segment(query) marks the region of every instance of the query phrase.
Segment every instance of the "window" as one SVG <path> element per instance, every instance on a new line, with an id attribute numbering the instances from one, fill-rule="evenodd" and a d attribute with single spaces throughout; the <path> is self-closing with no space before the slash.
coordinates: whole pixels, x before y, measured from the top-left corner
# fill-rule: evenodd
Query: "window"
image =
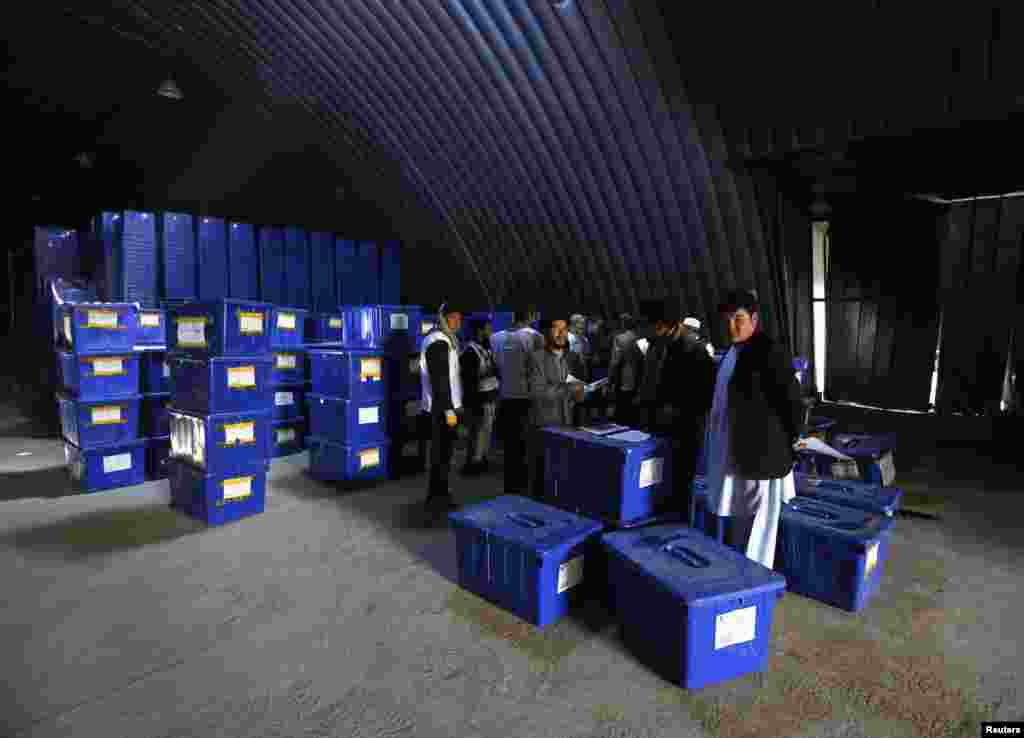
<path id="1" fill-rule="evenodd" d="M 814 221 L 812 225 L 812 246 L 813 286 L 812 284 L 815 377 L 817 388 L 823 400 L 825 396 L 825 381 L 827 344 L 826 323 L 827 316 L 826 299 L 826 288 L 829 246 L 828 235 L 829 225 L 828 221 Z"/>

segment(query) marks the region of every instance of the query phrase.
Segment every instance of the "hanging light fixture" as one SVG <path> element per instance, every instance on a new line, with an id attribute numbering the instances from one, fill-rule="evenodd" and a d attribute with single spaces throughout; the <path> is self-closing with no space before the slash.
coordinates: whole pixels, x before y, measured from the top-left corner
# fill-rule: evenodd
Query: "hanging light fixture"
<path id="1" fill-rule="evenodd" d="M 162 97 L 173 100 L 181 100 L 184 96 L 181 90 L 173 79 L 167 79 L 158 87 L 157 94 Z"/>

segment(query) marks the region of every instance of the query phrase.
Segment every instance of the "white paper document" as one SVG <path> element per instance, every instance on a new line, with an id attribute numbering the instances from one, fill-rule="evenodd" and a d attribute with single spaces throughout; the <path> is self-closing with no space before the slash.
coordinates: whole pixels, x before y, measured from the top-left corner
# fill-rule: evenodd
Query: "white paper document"
<path id="1" fill-rule="evenodd" d="M 810 437 L 800 439 L 794 446 L 794 450 L 817 453 L 841 460 L 846 461 L 852 461 L 852 458 L 833 448 L 817 438 Z"/>
<path id="2" fill-rule="evenodd" d="M 628 427 L 610 423 L 598 426 L 589 426 L 581 427 L 580 430 L 594 435 L 602 436 L 606 436 L 628 430 Z"/>
<path id="3" fill-rule="evenodd" d="M 643 355 L 647 355 L 646 354 L 649 348 L 649 340 L 641 338 L 637 342 L 637 346 Z"/>
<path id="4" fill-rule="evenodd" d="M 566 380 L 566 382 L 570 384 L 577 383 L 581 383 L 581 381 L 573 376 L 572 374 L 568 374 Z"/>

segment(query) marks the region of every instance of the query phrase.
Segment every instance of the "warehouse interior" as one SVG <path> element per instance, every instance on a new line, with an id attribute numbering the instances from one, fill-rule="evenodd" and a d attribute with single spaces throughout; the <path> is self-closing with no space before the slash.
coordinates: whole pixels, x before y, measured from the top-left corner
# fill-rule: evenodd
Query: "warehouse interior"
<path id="1" fill-rule="evenodd" d="M 943 7 L 847 0 L 819 9 L 721 2 L 698 11 L 667 0 L 402 0 L 167 3 L 145 0 L 46 2 L 24 6 L 4 20 L 4 115 L 9 133 L 7 253 L 0 266 L 0 345 L 8 360 L 0 374 L 0 567 L 6 574 L 0 614 L 0 734 L 14 736 L 438 736 L 920 738 L 975 736 L 985 721 L 1024 721 L 1019 662 L 1024 474 L 1017 447 L 1021 411 L 1024 179 L 1017 133 L 1024 111 L 1016 83 L 1024 10 L 1010 3 Z M 447 301 L 490 312 L 537 306 L 542 314 L 637 315 L 644 300 L 678 298 L 717 348 L 730 342 L 715 307 L 731 287 L 758 291 L 765 330 L 809 363 L 807 392 L 843 432 L 895 435 L 896 484 L 903 492 L 878 589 L 866 608 L 853 614 L 788 591 L 775 607 L 766 672 L 687 690 L 655 673 L 624 645 L 614 613 L 590 599 L 542 630 L 460 587 L 455 532 L 419 521 L 427 475 L 406 470 L 369 485 L 334 484 L 311 478 L 307 452 L 272 461 L 263 514 L 210 527 L 171 508 L 167 480 L 82 495 L 68 478 L 46 280 L 99 281 L 101 297 L 114 289 L 92 237 L 100 213 L 182 213 L 264 229 L 331 235 L 330 265 L 309 250 L 305 297 L 297 297 L 258 248 L 252 261 L 227 257 L 223 297 L 262 300 L 322 312 L 361 302 L 423 306 L 425 319 Z M 503 495 L 500 443 L 488 475 L 452 478 L 456 503 L 465 507 Z M 153 251 L 151 281 L 158 301 L 171 298 L 166 254 Z M 212 269 L 193 268 L 192 299 Z M 267 298 L 270 276 L 282 297 Z"/>

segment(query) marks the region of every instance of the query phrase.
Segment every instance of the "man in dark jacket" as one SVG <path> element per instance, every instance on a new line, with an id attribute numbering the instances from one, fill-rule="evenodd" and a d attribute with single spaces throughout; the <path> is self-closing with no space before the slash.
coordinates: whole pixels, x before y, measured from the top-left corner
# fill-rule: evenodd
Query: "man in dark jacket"
<path id="1" fill-rule="evenodd" d="M 634 416 L 634 402 L 642 368 L 643 356 L 639 350 L 636 320 L 630 314 L 623 314 L 620 318 L 620 329 L 611 340 L 611 353 L 609 367 L 609 379 L 610 391 L 614 394 L 615 422 L 625 425 L 631 424 Z"/>
<path id="2" fill-rule="evenodd" d="M 733 344 L 719 366 L 707 438 L 707 502 L 710 513 L 725 518 L 726 543 L 767 567 L 773 567 L 778 523 L 782 506 L 795 496 L 793 477 L 794 449 L 801 427 L 803 407 L 792 367 L 792 358 L 785 349 L 761 330 L 758 300 L 754 292 L 731 291 L 720 306 L 720 313 L 727 326 Z"/>
<path id="3" fill-rule="evenodd" d="M 697 469 L 698 456 L 703 446 L 707 414 L 711 407 L 714 390 L 715 368 L 713 361 L 705 346 L 682 324 L 678 324 L 670 332 L 658 390 L 659 402 L 665 413 L 658 430 L 665 431 L 673 440 L 673 479 L 676 511 L 688 516 L 690 511 L 692 482 Z"/>
<path id="4" fill-rule="evenodd" d="M 671 299 L 662 302 L 654 301 L 646 302 L 642 305 L 647 324 L 641 344 L 645 349 L 639 384 L 634 403 L 633 425 L 649 432 L 666 432 L 664 413 L 664 404 L 661 391 L 669 348 L 678 330 L 679 322 L 679 312 L 676 302 Z"/>
<path id="5" fill-rule="evenodd" d="M 459 359 L 459 344 L 457 336 L 463 320 L 463 310 L 451 305 L 441 305 L 438 324 L 423 340 L 420 361 L 422 392 L 421 412 L 430 429 L 431 449 L 431 460 L 428 493 L 426 503 L 428 511 L 445 511 L 454 507 L 448 483 L 457 425 L 463 412 L 462 386 Z"/>
<path id="6" fill-rule="evenodd" d="M 469 446 L 466 465 L 463 470 L 464 476 L 486 473 L 488 466 L 488 454 L 491 444 L 499 385 L 495 355 L 490 346 L 492 323 L 486 320 L 470 321 L 468 334 L 472 336 L 462 351 L 460 361 L 469 439 Z"/>

